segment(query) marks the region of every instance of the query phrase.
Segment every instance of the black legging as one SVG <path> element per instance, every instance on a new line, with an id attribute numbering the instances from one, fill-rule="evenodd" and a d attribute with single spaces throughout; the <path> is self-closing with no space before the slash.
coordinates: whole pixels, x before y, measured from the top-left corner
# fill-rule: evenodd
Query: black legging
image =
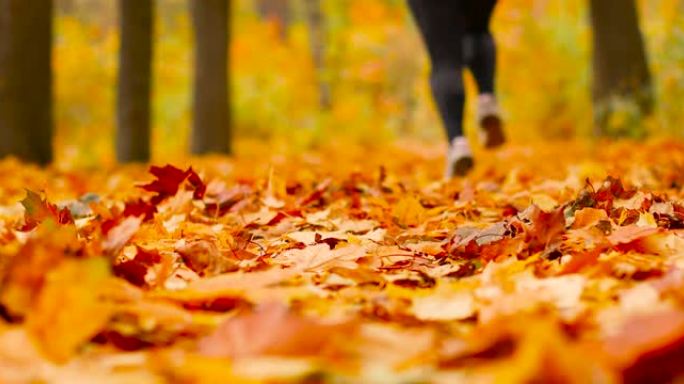
<path id="1" fill-rule="evenodd" d="M 428 50 L 432 66 L 430 81 L 433 95 L 450 141 L 463 135 L 463 113 L 465 101 L 465 94 L 461 69 L 468 67 L 476 80 L 480 93 L 493 93 L 496 55 L 494 40 L 489 30 L 489 24 L 496 0 L 408 0 L 408 3 Z"/>

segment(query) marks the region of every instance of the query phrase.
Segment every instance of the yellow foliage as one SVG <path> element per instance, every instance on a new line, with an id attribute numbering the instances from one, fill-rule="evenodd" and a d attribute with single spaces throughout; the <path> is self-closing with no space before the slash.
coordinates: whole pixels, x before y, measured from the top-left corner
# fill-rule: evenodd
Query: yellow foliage
<path id="1" fill-rule="evenodd" d="M 40 294 L 33 310 L 27 317 L 26 326 L 30 333 L 46 355 L 57 362 L 64 362 L 70 359 L 77 349 L 97 334 L 108 321 L 112 312 L 112 307 L 107 302 L 103 302 L 100 294 L 109 276 L 109 266 L 104 258 L 80 260 L 66 260 L 59 266 L 47 274 L 45 285 Z"/>
<path id="2" fill-rule="evenodd" d="M 325 2 L 323 11 L 326 30 L 325 67 L 317 74 L 311 55 L 305 19 L 296 17 L 284 38 L 271 23 L 259 19 L 250 0 L 234 2 L 231 50 L 233 131 L 239 139 L 254 138 L 271 142 L 274 150 L 298 151 L 318 146 L 332 139 L 380 145 L 404 136 L 431 141 L 443 139 L 441 124 L 434 112 L 427 80 L 429 68 L 423 46 L 403 1 L 365 1 Z M 493 20 L 493 30 L 498 43 L 498 89 L 509 133 L 513 140 L 583 136 L 591 134 L 590 65 L 590 32 L 586 1 L 514 0 L 499 2 Z M 57 139 L 55 143 L 60 165 L 110 165 L 113 161 L 114 100 L 118 38 L 116 25 L 99 16 L 77 17 L 60 15 L 56 25 L 55 54 Z M 185 157 L 191 120 L 192 49 L 191 26 L 186 7 L 176 0 L 160 8 L 155 29 L 153 100 L 153 154 L 156 161 L 177 161 Z M 683 115 L 679 101 L 684 97 L 683 39 L 679 31 L 684 24 L 680 3 L 675 0 L 639 1 L 657 100 L 655 115 L 644 123 L 651 133 L 679 133 Z M 333 103 L 330 110 L 321 110 L 318 104 L 318 78 L 329 84 Z M 473 132 L 475 84 L 471 77 L 467 77 L 468 106 L 467 132 Z"/>
<path id="3" fill-rule="evenodd" d="M 416 198 L 412 196 L 407 196 L 399 200 L 393 208 L 392 211 L 392 215 L 401 226 L 415 226 L 420 225 L 425 214 L 424 208 Z"/>

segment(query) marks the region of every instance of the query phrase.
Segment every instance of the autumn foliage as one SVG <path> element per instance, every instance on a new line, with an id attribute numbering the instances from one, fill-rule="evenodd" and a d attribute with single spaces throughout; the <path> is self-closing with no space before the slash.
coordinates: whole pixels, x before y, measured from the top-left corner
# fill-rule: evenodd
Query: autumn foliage
<path id="1" fill-rule="evenodd" d="M 441 124 L 432 104 L 429 83 L 429 65 L 423 46 L 404 1 L 386 0 L 377 1 L 357 0 L 321 3 L 328 30 L 325 48 L 326 73 L 318 74 L 313 61 L 305 19 L 295 19 L 284 39 L 277 26 L 258 17 L 254 10 L 254 0 L 234 0 L 230 58 L 233 129 L 236 137 L 268 140 L 297 152 L 320 144 L 331 138 L 366 143 L 385 142 L 402 136 L 437 141 L 443 140 Z M 591 77 L 591 35 L 587 0 L 500 0 L 491 25 L 498 47 L 497 89 L 510 137 L 515 140 L 585 136 L 592 134 Z M 120 41 L 116 20 L 117 2 L 100 1 L 91 11 L 80 7 L 76 13 L 56 14 L 54 47 L 56 160 L 61 166 L 113 164 L 114 160 L 114 140 L 117 58 Z M 168 0 L 156 9 L 152 87 L 152 158 L 159 164 L 174 163 L 187 152 L 192 115 L 192 30 L 186 0 Z M 679 100 L 684 97 L 684 76 L 682 54 L 684 19 L 680 0 L 639 0 L 639 7 L 657 99 L 653 117 L 634 127 L 632 111 L 626 108 L 624 115 L 618 115 L 610 125 L 628 125 L 635 130 L 658 134 L 667 133 L 681 136 L 682 116 Z M 320 76 L 330 83 L 332 103 L 330 111 L 320 111 L 316 79 Z M 474 81 L 466 75 L 468 98 L 466 132 L 475 132 Z M 245 149 L 236 143 L 233 148 L 240 153 Z"/>
<path id="2" fill-rule="evenodd" d="M 586 0 L 501 0 L 492 23 L 498 49 L 497 90 L 510 142 L 494 152 L 475 147 L 476 168 L 465 178 L 442 181 L 445 150 L 442 128 L 431 103 L 426 56 L 403 1 L 320 1 L 326 29 L 325 49 L 318 61 L 312 55 L 306 20 L 294 18 L 287 29 L 254 13 L 254 1 L 234 1 L 230 48 L 231 109 L 235 157 L 189 157 L 192 30 L 185 1 L 166 0 L 155 16 L 152 115 L 152 164 L 114 165 L 114 86 L 119 38 L 114 18 L 116 2 L 99 2 L 95 8 L 55 13 L 55 163 L 43 169 L 6 157 L 0 164 L 0 382 L 227 383 L 622 383 L 658 383 L 682 381 L 684 372 L 684 142 L 661 135 L 681 131 L 683 13 L 678 0 L 639 1 L 658 101 L 651 117 L 638 116 L 628 109 L 608 123 L 655 137 L 645 142 L 591 142 L 590 55 Z M 474 83 L 467 75 L 466 132 L 474 137 Z M 322 81 L 330 94 L 326 104 L 319 98 Z"/>
<path id="3" fill-rule="evenodd" d="M 682 200 L 684 144 L 661 142 L 607 144 L 596 147 L 579 142 L 522 147 L 510 146 L 494 153 L 483 153 L 473 176 L 460 180 L 438 182 L 441 148 L 400 143 L 380 149 L 349 147 L 289 156 L 197 159 L 192 168 L 182 165 L 119 168 L 100 174 L 35 169 L 8 159 L 0 164 L 1 175 L 16 175 L 3 189 L 0 228 L 0 376 L 5 383 L 38 380 L 65 382 L 111 380 L 118 382 L 446 382 L 477 380 L 487 382 L 664 382 L 683 375 L 680 362 L 684 353 L 683 273 L 682 266 L 684 207 Z"/>

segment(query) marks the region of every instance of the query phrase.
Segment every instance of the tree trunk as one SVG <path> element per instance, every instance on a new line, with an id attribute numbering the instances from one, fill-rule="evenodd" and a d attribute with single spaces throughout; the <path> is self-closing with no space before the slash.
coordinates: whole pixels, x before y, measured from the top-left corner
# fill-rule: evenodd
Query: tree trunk
<path id="1" fill-rule="evenodd" d="M 319 92 L 319 105 L 321 109 L 326 110 L 330 109 L 332 105 L 332 100 L 330 86 L 327 80 L 327 73 L 325 55 L 325 29 L 320 0 L 305 0 L 305 5 L 307 17 L 307 24 L 309 31 L 310 48 L 316 72 Z"/>
<path id="2" fill-rule="evenodd" d="M 639 20 L 635 0 L 590 0 L 590 9 L 593 32 L 593 96 L 598 129 L 603 130 L 606 123 L 616 107 L 615 101 L 626 102 L 633 104 L 641 115 L 650 113 L 653 102 L 651 79 L 646 56 L 643 39 L 639 29 Z"/>
<path id="3" fill-rule="evenodd" d="M 217 153 L 230 153 L 229 97 L 228 86 L 228 53 L 229 31 L 229 0 L 191 0 L 195 38 L 195 73 L 193 98 L 194 118 L 191 140 L 191 149 L 194 154 Z"/>
<path id="4" fill-rule="evenodd" d="M 274 21 L 277 25 L 280 38 L 284 40 L 287 36 L 287 31 L 291 22 L 291 14 L 289 4 L 289 0 L 257 0 L 257 9 L 260 16 L 264 19 Z"/>
<path id="5" fill-rule="evenodd" d="M 52 21 L 52 0 L 0 0 L 0 157 L 14 155 L 24 160 L 44 164 L 50 163 L 53 159 L 52 142 L 53 121 L 52 110 L 52 82 L 51 59 Z"/>
<path id="6" fill-rule="evenodd" d="M 119 53 L 119 69 L 117 107 L 117 127 L 116 142 L 117 158 L 119 162 L 147 162 L 150 158 L 150 112 L 152 45 L 153 23 L 153 0 L 119 0 L 120 14 L 121 47 Z"/>

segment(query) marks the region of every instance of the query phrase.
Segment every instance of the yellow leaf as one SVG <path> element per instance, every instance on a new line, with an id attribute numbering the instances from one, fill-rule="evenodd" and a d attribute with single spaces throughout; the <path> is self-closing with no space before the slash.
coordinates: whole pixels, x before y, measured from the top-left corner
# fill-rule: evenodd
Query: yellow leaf
<path id="1" fill-rule="evenodd" d="M 653 214 L 646 212 L 640 214 L 639 220 L 637 221 L 636 225 L 640 227 L 652 228 L 656 228 L 658 227 L 657 222 Z"/>
<path id="2" fill-rule="evenodd" d="M 112 312 L 112 308 L 110 304 L 102 300 L 101 294 L 109 276 L 109 268 L 104 258 L 81 260 L 66 260 L 56 268 L 48 273 L 45 285 L 38 298 L 33 311 L 29 313 L 26 324 L 28 331 L 45 355 L 56 362 L 67 362 L 79 348 L 100 331 L 108 321 Z"/>
<path id="3" fill-rule="evenodd" d="M 414 299 L 411 309 L 416 318 L 426 321 L 445 321 L 462 320 L 472 317 L 476 312 L 475 303 L 472 295 L 465 293 L 454 293 L 450 295 L 443 294 L 439 295 L 436 294 L 424 297 Z"/>
<path id="4" fill-rule="evenodd" d="M 425 210 L 418 200 L 412 196 L 407 196 L 399 200 L 393 208 L 392 213 L 393 218 L 397 221 L 397 223 L 403 226 L 418 226 L 422 221 L 425 214 Z"/>
<path id="5" fill-rule="evenodd" d="M 550 212 L 557 208 L 559 204 L 556 200 L 549 196 L 544 194 L 534 194 L 531 196 L 532 204 L 533 204 L 539 207 L 542 211 L 546 212 Z"/>

